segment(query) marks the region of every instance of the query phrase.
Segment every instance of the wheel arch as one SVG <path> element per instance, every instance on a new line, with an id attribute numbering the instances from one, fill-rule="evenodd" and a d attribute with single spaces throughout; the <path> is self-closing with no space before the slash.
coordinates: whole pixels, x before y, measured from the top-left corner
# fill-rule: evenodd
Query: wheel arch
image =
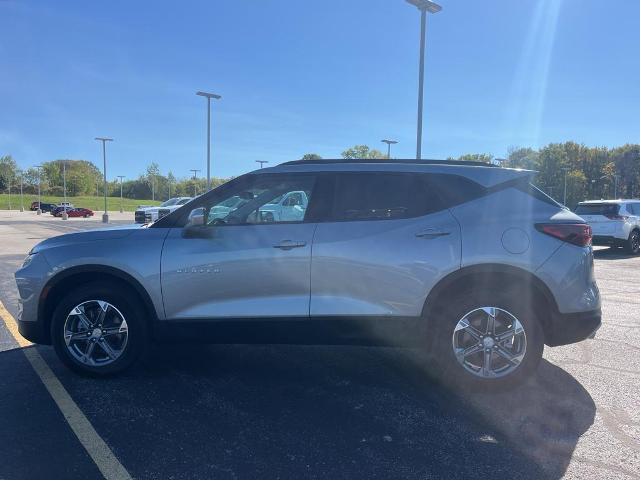
<path id="1" fill-rule="evenodd" d="M 451 299 L 457 293 L 476 286 L 499 288 L 522 288 L 523 298 L 530 293 L 530 301 L 541 324 L 545 337 L 551 335 L 552 323 L 552 318 L 558 311 L 557 304 L 553 295 L 547 286 L 533 273 L 518 267 L 499 264 L 480 264 L 461 268 L 441 279 L 428 295 L 423 308 L 422 314 L 426 321 L 426 329 L 430 330 L 433 319 L 437 318 L 437 313 L 442 310 L 447 299 Z"/>
<path id="2" fill-rule="evenodd" d="M 146 319 L 152 332 L 151 323 L 157 319 L 157 314 L 151 298 L 139 281 L 129 274 L 119 269 L 103 265 L 83 265 L 63 270 L 48 281 L 42 290 L 39 301 L 38 312 L 38 317 L 43 323 L 47 343 L 51 343 L 50 334 L 50 329 L 53 313 L 57 304 L 56 299 L 60 299 L 64 292 L 85 283 L 98 281 L 111 282 L 130 287 L 141 302 L 143 308 L 147 314 Z"/>

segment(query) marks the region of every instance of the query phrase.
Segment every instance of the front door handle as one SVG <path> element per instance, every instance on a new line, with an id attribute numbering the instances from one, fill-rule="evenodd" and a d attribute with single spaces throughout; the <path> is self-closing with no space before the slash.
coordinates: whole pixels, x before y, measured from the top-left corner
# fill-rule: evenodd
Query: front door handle
<path id="1" fill-rule="evenodd" d="M 451 232 L 434 229 L 426 229 L 426 230 L 416 233 L 416 237 L 426 239 L 432 239 L 444 236 L 448 236 Z"/>
<path id="2" fill-rule="evenodd" d="M 272 246 L 276 248 L 283 250 L 290 250 L 294 248 L 298 248 L 306 246 L 306 242 L 304 241 L 300 241 L 284 240 L 278 244 Z"/>

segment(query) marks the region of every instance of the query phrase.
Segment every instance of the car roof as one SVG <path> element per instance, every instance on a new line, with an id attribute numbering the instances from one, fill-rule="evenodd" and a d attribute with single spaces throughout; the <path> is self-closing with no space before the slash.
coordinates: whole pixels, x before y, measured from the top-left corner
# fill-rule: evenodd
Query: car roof
<path id="1" fill-rule="evenodd" d="M 530 170 L 503 168 L 490 164 L 475 162 L 441 160 L 389 159 L 330 159 L 328 160 L 301 160 L 283 163 L 277 166 L 259 169 L 250 173 L 257 174 L 280 173 L 346 172 L 379 172 L 456 174 L 470 179 L 488 188 L 498 184 L 522 178 L 532 178 L 536 172 Z"/>
<path id="2" fill-rule="evenodd" d="M 609 199 L 607 200 L 604 199 L 600 200 L 590 200 L 579 202 L 578 205 L 582 205 L 607 204 L 617 204 L 633 202 L 640 202 L 640 199 L 615 199 L 613 200 Z"/>

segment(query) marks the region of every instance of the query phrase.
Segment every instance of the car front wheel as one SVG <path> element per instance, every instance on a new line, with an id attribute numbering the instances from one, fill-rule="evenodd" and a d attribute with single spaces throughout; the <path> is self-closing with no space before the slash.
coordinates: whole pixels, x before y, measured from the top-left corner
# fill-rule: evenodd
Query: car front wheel
<path id="1" fill-rule="evenodd" d="M 528 378 L 536 369 L 541 359 L 544 346 L 543 332 L 532 308 L 526 300 L 526 292 L 509 292 L 502 289 L 483 288 L 469 291 L 453 296 L 442 310 L 441 316 L 430 320 L 433 327 L 435 357 L 442 379 L 456 387 L 478 389 L 487 391 L 498 390 L 514 386 Z"/>
<path id="2" fill-rule="evenodd" d="M 143 310 L 137 298 L 118 285 L 106 283 L 95 283 L 79 287 L 65 296 L 55 310 L 51 327 L 52 340 L 57 355 L 66 366 L 79 373 L 94 376 L 111 375 L 122 371 L 130 366 L 145 349 L 147 341 L 147 331 Z"/>

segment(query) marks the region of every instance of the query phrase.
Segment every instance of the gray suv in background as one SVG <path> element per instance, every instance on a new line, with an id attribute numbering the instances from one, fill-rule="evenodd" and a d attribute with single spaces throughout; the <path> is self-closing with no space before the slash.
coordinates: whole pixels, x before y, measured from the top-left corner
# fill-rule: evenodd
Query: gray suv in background
<path id="1" fill-rule="evenodd" d="M 236 343 L 366 344 L 416 347 L 423 350 L 442 378 L 453 384 L 491 389 L 513 385 L 535 371 L 545 347 L 581 341 L 593 335 L 601 323 L 599 292 L 594 279 L 590 226 L 530 184 L 534 172 L 499 168 L 470 162 L 424 161 L 293 161 L 243 175 L 197 198 L 147 227 L 134 226 L 62 235 L 37 244 L 15 275 L 20 295 L 19 329 L 24 337 L 38 343 L 53 344 L 60 359 L 73 370 L 98 376 L 122 371 L 136 360 L 150 340 L 186 340 Z M 275 202 L 291 192 L 301 192 L 295 215 L 265 215 Z"/>

